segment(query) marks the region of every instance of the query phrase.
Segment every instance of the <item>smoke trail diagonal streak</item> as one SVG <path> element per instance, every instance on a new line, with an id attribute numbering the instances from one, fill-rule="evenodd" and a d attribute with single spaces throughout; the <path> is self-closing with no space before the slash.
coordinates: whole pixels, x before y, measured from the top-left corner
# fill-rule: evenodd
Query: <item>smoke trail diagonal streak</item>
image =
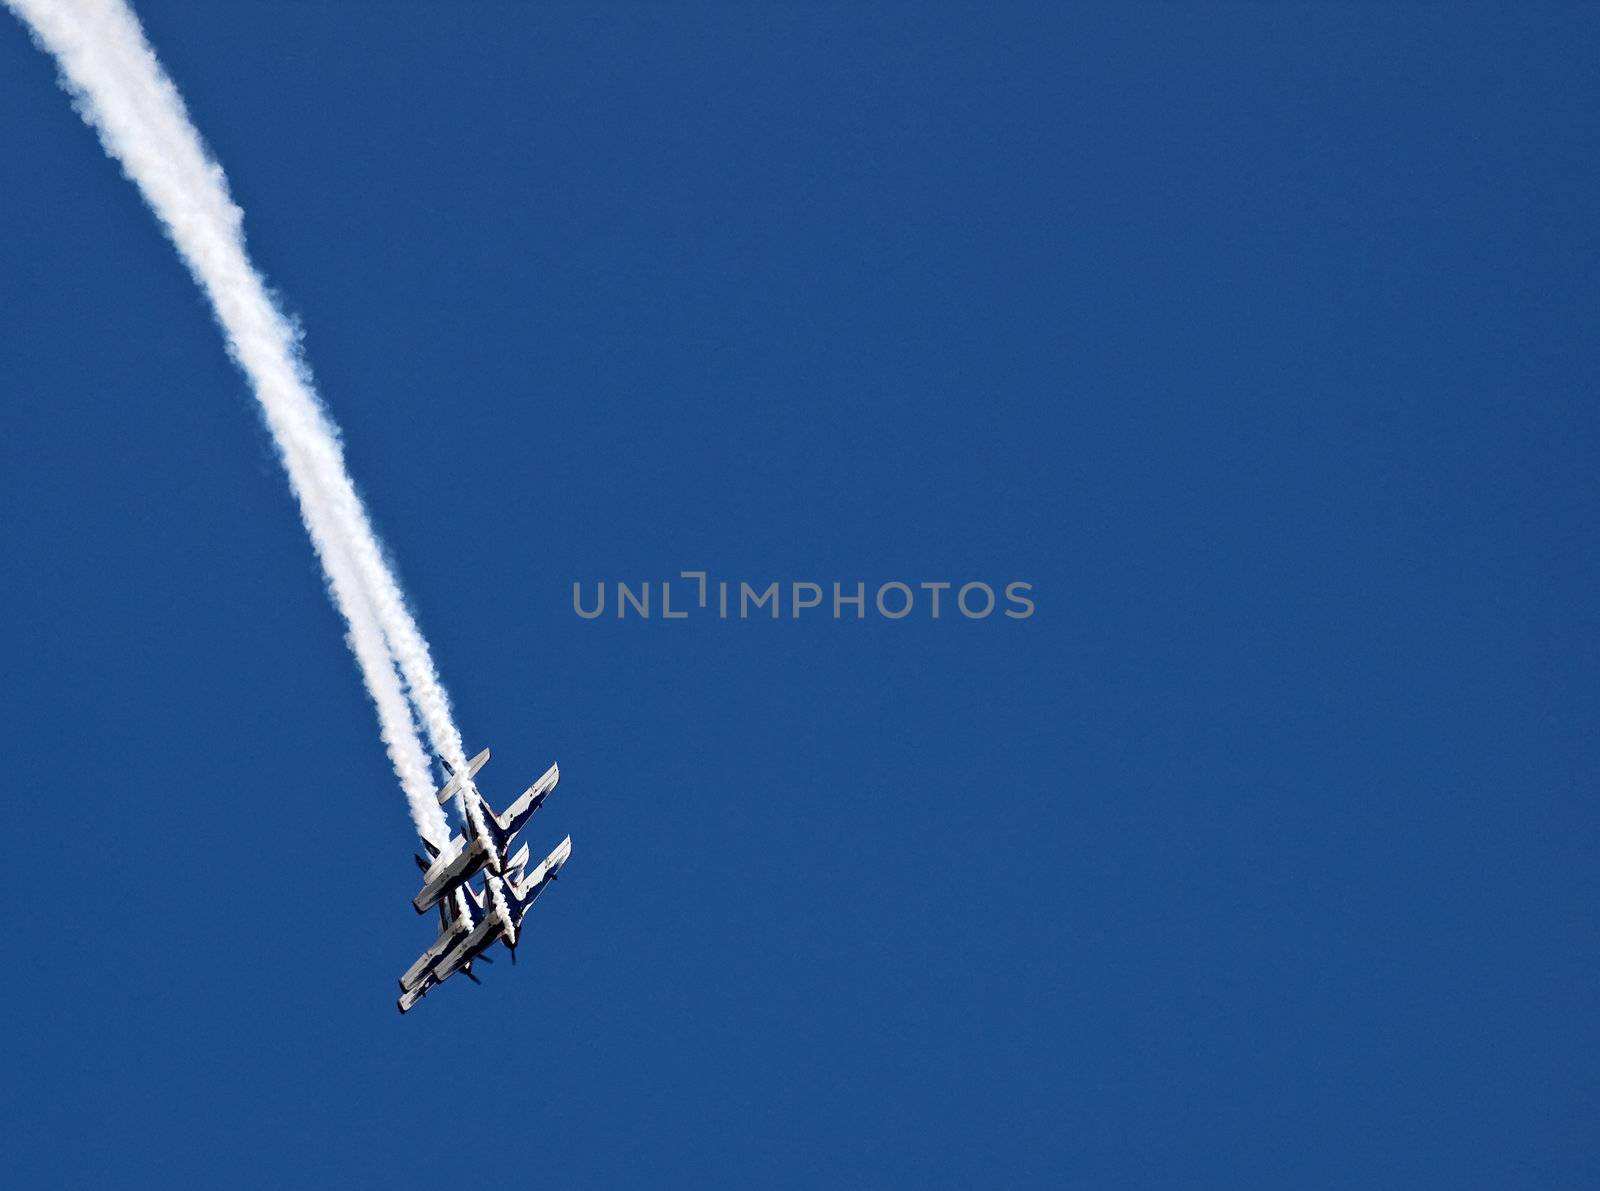
<path id="1" fill-rule="evenodd" d="M 449 836 L 412 715 L 413 705 L 435 751 L 459 769 L 465 763 L 462 743 L 427 645 L 387 563 L 347 470 L 336 432 L 311 384 L 295 330 L 276 308 L 245 250 L 240 209 L 232 202 L 221 167 L 208 156 L 179 96 L 123 0 L 4 0 L 56 61 L 77 109 L 143 196 L 212 305 L 231 354 L 249 381 L 277 447 L 335 603 L 349 626 L 347 638 L 379 717 L 382 738 L 423 838 L 439 843 Z"/>

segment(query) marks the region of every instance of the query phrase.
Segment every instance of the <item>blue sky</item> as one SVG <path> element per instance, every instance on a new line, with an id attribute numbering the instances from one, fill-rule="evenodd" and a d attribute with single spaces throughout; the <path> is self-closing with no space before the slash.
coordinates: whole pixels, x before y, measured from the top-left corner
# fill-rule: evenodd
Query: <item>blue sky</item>
<path id="1" fill-rule="evenodd" d="M 309 358 L 475 747 L 495 748 L 481 784 L 500 802 L 557 759 L 564 781 L 530 832 L 535 850 L 574 835 L 569 876 L 541 902 L 519 966 L 446 986 L 401 1020 L 391 983 L 432 935 L 411 910 L 413 836 L 363 692 L 265 432 L 190 277 L 15 23 L 0 30 L 0 208 L 6 215 L 0 493 L 14 881 L 0 1040 L 0 1140 L 21 1185 L 409 1185 L 454 1178 L 558 1179 L 568 1186 L 1544 1186 L 1594 1183 L 1596 811 L 1595 284 L 1595 9 L 1575 6 L 554 6 L 144 4 L 140 16 L 244 206 L 252 254 L 305 327 Z M 735 580 L 1033 582 L 1030 620 L 580 621 L 571 582 L 662 580 L 690 567 Z"/>

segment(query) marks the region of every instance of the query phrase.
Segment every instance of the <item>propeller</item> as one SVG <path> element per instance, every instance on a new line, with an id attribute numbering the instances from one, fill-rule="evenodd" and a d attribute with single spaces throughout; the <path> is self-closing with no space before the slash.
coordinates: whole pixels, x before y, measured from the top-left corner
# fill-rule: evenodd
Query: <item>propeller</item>
<path id="1" fill-rule="evenodd" d="M 462 969 L 463 974 L 469 978 L 473 983 L 481 985 L 481 979 L 473 972 L 469 966 Z"/>

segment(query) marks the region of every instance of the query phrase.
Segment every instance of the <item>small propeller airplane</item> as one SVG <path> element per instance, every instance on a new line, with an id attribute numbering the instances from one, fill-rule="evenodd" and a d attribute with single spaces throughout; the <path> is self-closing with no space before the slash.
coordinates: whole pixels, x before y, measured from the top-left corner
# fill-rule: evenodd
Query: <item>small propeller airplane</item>
<path id="1" fill-rule="evenodd" d="M 398 1003 L 402 1015 L 415 1005 L 437 981 L 432 970 L 459 938 L 471 931 L 481 916 L 481 909 L 469 885 L 462 884 L 438 903 L 440 929 L 438 937 L 400 978 L 401 996 Z M 463 974 L 476 981 L 469 965 L 463 965 Z"/>
<path id="2" fill-rule="evenodd" d="M 493 963 L 485 952 L 497 941 L 505 945 L 514 963 L 525 917 L 542 892 L 558 878 L 559 870 L 572 853 L 570 835 L 530 873 L 524 875 L 520 865 L 511 867 L 504 876 L 491 872 L 485 874 L 485 888 L 481 894 L 469 884 L 459 886 L 439 905 L 441 928 L 437 939 L 400 979 L 399 1011 L 404 1014 L 434 987 L 458 971 L 476 983 L 480 980 L 471 970 L 474 963 Z"/>
<path id="3" fill-rule="evenodd" d="M 453 837 L 442 849 L 424 840 L 430 861 L 417 858 L 423 873 L 423 886 L 412 901 L 417 913 L 424 913 L 438 903 L 448 892 L 484 869 L 501 876 L 513 865 L 514 857 L 507 853 L 512 839 L 532 817 L 559 781 L 559 766 L 553 765 L 501 814 L 497 815 L 480 795 L 473 778 L 490 757 L 490 750 L 484 750 L 468 762 L 465 770 L 457 774 L 441 758 L 440 763 L 451 776 L 436 796 L 441 807 L 460 795 L 465 822 L 463 832 Z"/>
<path id="4" fill-rule="evenodd" d="M 423 875 L 423 886 L 412 902 L 419 914 L 436 907 L 439 917 L 439 935 L 400 978 L 399 1012 L 406 1013 L 434 987 L 458 971 L 477 984 L 473 964 L 493 962 L 486 952 L 496 942 L 503 942 L 515 960 L 525 915 L 571 854 L 570 835 L 530 872 L 526 871 L 530 853 L 526 843 L 513 851 L 515 836 L 541 806 L 559 780 L 559 768 L 554 764 L 500 815 L 478 793 L 474 777 L 491 756 L 487 748 L 457 771 L 441 758 L 440 764 L 450 776 L 436 796 L 441 807 L 459 796 L 464 820 L 463 830 L 441 849 L 424 840 L 430 859 L 418 855 L 414 858 Z M 484 878 L 481 892 L 470 883 L 479 874 Z"/>

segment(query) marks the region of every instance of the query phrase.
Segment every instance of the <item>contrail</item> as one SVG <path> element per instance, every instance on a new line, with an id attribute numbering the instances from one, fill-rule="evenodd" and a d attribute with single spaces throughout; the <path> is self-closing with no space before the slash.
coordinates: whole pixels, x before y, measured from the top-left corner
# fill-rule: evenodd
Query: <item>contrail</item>
<path id="1" fill-rule="evenodd" d="M 209 157 L 175 87 L 160 66 L 134 14 L 122 0 L 3 0 L 31 29 L 37 42 L 55 57 L 75 107 L 143 195 L 212 305 L 231 354 L 250 382 L 278 448 L 335 602 L 349 625 L 348 639 L 380 717 L 381 733 L 421 834 L 436 843 L 449 837 L 442 813 L 433 800 L 433 783 L 406 698 L 415 706 L 435 750 L 459 769 L 465 762 L 462 742 L 425 641 L 413 620 L 347 472 L 336 430 L 315 393 L 294 326 L 275 307 L 245 251 L 241 210 L 232 202 L 221 167 Z"/>

